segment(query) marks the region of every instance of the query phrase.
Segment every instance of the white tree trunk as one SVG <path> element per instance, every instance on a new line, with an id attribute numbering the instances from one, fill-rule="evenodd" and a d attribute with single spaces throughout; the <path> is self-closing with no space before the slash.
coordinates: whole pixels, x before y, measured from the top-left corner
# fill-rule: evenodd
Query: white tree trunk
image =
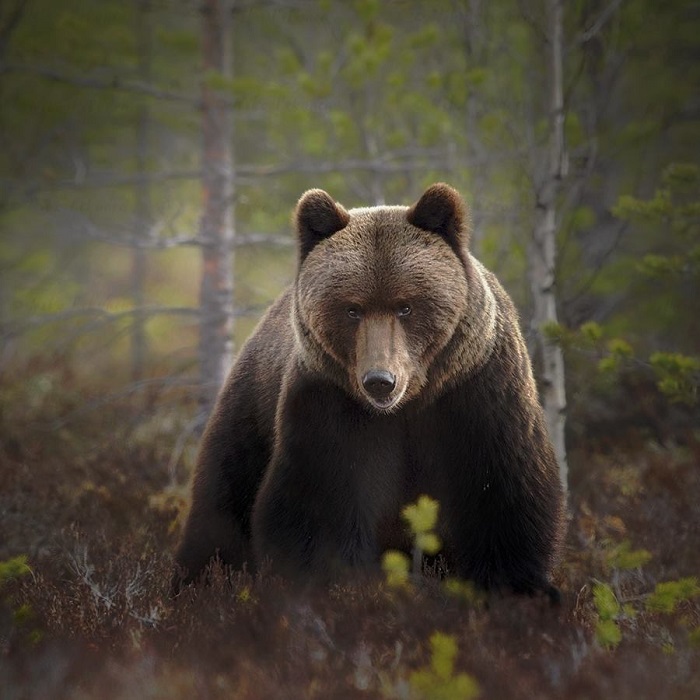
<path id="1" fill-rule="evenodd" d="M 550 63 L 550 110 L 547 169 L 539 184 L 535 206 L 535 222 L 532 240 L 528 252 L 528 270 L 533 301 L 532 329 L 536 340 L 536 348 L 540 363 L 543 405 L 551 438 L 556 452 L 562 485 L 567 491 L 568 481 L 568 469 L 565 440 L 566 401 L 563 353 L 559 345 L 548 340 L 543 331 L 546 324 L 558 324 L 555 268 L 556 264 L 557 202 L 563 180 L 567 173 L 567 156 L 564 138 L 563 34 L 563 0 L 547 0 L 547 12 L 549 29 Z"/>
<path id="2" fill-rule="evenodd" d="M 200 236 L 203 242 L 202 254 L 203 260 L 200 295 L 200 373 L 202 390 L 201 403 L 205 417 L 209 414 L 233 360 L 233 265 L 234 261 L 232 117 L 231 100 L 209 84 L 207 74 L 211 72 L 227 77 L 231 76 L 231 0 L 203 0 L 201 8 L 203 21 L 202 28 L 203 65 L 202 110 L 203 155 L 202 159 L 204 204 L 200 225 Z"/>
<path id="3" fill-rule="evenodd" d="M 486 155 L 484 145 L 481 139 L 479 123 L 479 106 L 481 98 L 476 90 L 470 88 L 467 95 L 466 114 L 466 127 L 468 162 L 470 171 L 471 197 L 470 209 L 471 225 L 470 249 L 478 258 L 481 254 L 484 235 L 484 209 L 487 190 L 486 169 Z M 465 9 L 464 32 L 466 56 L 469 68 L 481 67 L 483 61 L 484 29 L 482 0 L 468 0 Z"/>
<path id="4" fill-rule="evenodd" d="M 138 109 L 135 128 L 135 150 L 136 174 L 134 193 L 134 237 L 144 242 L 149 236 L 152 219 L 150 183 L 146 180 L 150 143 L 151 119 L 148 98 L 142 95 Z M 136 382 L 143 377 L 148 353 L 148 341 L 146 333 L 146 316 L 143 312 L 147 271 L 147 249 L 138 246 L 132 250 L 132 267 L 131 274 L 132 296 L 135 310 L 131 332 L 132 377 Z M 145 85 L 151 82 L 152 38 L 151 0 L 136 0 L 136 37 L 139 78 Z"/>

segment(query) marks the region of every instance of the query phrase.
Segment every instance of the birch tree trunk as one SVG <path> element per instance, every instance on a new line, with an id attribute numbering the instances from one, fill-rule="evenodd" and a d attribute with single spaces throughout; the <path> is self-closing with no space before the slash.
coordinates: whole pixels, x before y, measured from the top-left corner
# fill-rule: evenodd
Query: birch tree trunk
<path id="1" fill-rule="evenodd" d="M 148 238 L 152 219 L 152 210 L 150 196 L 150 186 L 145 176 L 148 168 L 150 117 L 150 112 L 147 97 L 141 95 L 136 119 L 135 132 L 135 150 L 136 176 L 134 192 L 134 235 L 141 240 Z M 132 378 L 136 381 L 143 377 L 148 350 L 148 346 L 145 326 L 146 320 L 143 310 L 145 302 L 145 287 L 147 271 L 147 253 L 145 248 L 136 246 L 132 252 L 131 278 L 132 298 L 135 310 L 131 332 Z M 152 39 L 151 32 L 151 0 L 136 0 L 136 41 L 139 79 L 145 84 L 150 84 L 151 78 Z"/>
<path id="2" fill-rule="evenodd" d="M 479 96 L 475 89 L 469 89 L 466 106 L 466 128 L 468 161 L 470 169 L 471 191 L 472 200 L 470 204 L 471 228 L 470 248 L 477 257 L 481 256 L 484 233 L 484 200 L 487 189 L 485 171 L 486 155 L 479 128 Z M 469 68 L 481 67 L 483 59 L 484 29 L 482 20 L 483 16 L 482 0 L 468 0 L 465 7 L 464 33 L 465 50 Z"/>
<path id="3" fill-rule="evenodd" d="M 203 182 L 203 211 L 200 224 L 200 236 L 202 240 L 203 262 L 200 293 L 200 344 L 199 349 L 202 411 L 208 416 L 231 363 L 233 354 L 233 265 L 234 261 L 232 119 L 232 107 L 229 99 L 212 85 L 211 74 L 230 79 L 231 71 L 231 0 L 203 0 L 201 7 L 202 14 L 203 80 L 202 86 Z"/>
<path id="4" fill-rule="evenodd" d="M 549 324 L 558 324 L 555 269 L 556 263 L 557 201 L 563 180 L 567 173 L 567 154 L 564 139 L 563 33 L 563 0 L 547 0 L 547 10 L 550 57 L 550 112 L 547 154 L 547 169 L 539 184 L 535 205 L 535 221 L 533 234 L 528 253 L 528 270 L 533 301 L 532 329 L 540 364 L 543 404 L 550 434 L 556 452 L 562 485 L 567 491 L 568 469 L 565 440 L 566 401 L 563 353 L 559 345 L 547 339 L 543 329 Z"/>

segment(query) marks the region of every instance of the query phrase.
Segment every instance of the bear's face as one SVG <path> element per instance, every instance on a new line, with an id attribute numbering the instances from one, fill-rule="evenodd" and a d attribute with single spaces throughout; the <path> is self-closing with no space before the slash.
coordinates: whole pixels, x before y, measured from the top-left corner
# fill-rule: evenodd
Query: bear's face
<path id="1" fill-rule="evenodd" d="M 300 259 L 295 298 L 296 316 L 303 329 L 299 335 L 307 355 L 320 353 L 332 359 L 332 365 L 340 371 L 336 378 L 351 395 L 378 412 L 392 412 L 422 391 L 433 359 L 446 345 L 466 313 L 468 288 L 465 270 L 466 238 L 461 201 L 453 189 L 439 184 L 428 190 L 415 207 L 380 207 L 347 211 L 320 190 L 312 190 L 302 197 L 296 212 Z"/>

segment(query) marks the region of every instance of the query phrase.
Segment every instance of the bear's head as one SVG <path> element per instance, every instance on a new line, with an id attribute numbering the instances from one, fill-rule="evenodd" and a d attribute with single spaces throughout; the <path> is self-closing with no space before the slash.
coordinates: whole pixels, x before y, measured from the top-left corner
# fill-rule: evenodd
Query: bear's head
<path id="1" fill-rule="evenodd" d="M 305 362 L 376 412 L 391 412 L 423 392 L 427 384 L 437 388 L 481 354 L 493 325 L 493 297 L 489 298 L 480 265 L 468 254 L 468 228 L 465 207 L 459 194 L 446 184 L 432 185 L 412 207 L 386 206 L 346 210 L 321 189 L 308 190 L 300 199 L 295 214 L 299 259 L 294 304 L 295 329 Z"/>

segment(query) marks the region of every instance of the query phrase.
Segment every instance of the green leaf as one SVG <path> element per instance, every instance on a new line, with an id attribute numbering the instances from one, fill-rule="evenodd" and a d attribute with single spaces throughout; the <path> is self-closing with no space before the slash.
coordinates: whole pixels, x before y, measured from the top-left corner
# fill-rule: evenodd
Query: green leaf
<path id="1" fill-rule="evenodd" d="M 541 325 L 541 330 L 543 335 L 547 341 L 558 344 L 563 344 L 567 339 L 569 334 L 567 328 L 561 324 L 552 321 L 548 321 Z"/>
<path id="2" fill-rule="evenodd" d="M 415 546 L 419 548 L 423 552 L 429 555 L 434 555 L 438 553 L 442 547 L 442 543 L 439 537 L 435 534 L 431 532 L 425 533 L 417 533 L 415 541 Z"/>
<path id="3" fill-rule="evenodd" d="M 31 569 L 27 564 L 27 559 L 26 555 L 21 555 L 0 563 L 0 589 L 7 582 L 25 575 L 31 573 Z"/>
<path id="4" fill-rule="evenodd" d="M 409 579 L 410 561 L 407 555 L 402 552 L 395 550 L 389 550 L 383 553 L 382 562 L 382 570 L 385 572 L 387 584 L 393 587 L 400 587 L 406 585 Z"/>
<path id="5" fill-rule="evenodd" d="M 458 649 L 454 636 L 436 632 L 430 637 L 431 653 L 430 666 L 413 672 L 408 679 L 412 690 L 419 697 L 428 700 L 470 700 L 478 695 L 479 689 L 477 682 L 470 676 L 465 673 L 454 674 L 454 664 Z"/>
<path id="6" fill-rule="evenodd" d="M 700 167 L 692 163 L 672 163 L 663 171 L 662 178 L 662 182 L 669 187 L 697 186 L 700 182 Z"/>
<path id="7" fill-rule="evenodd" d="M 405 506 L 402 511 L 403 518 L 406 520 L 415 535 L 428 532 L 436 527 L 439 509 L 439 502 L 426 495 L 421 495 L 416 503 Z"/>
<path id="8" fill-rule="evenodd" d="M 612 589 L 606 584 L 598 582 L 593 586 L 593 592 L 594 604 L 601 620 L 611 620 L 619 614 L 620 610 L 620 605 Z"/>
<path id="9" fill-rule="evenodd" d="M 647 599 L 645 605 L 647 610 L 654 612 L 672 613 L 680 602 L 685 601 L 700 595 L 700 588 L 696 577 L 688 577 L 674 581 L 665 582 L 657 584 L 654 591 Z"/>
<path id="10" fill-rule="evenodd" d="M 614 338 L 609 341 L 608 346 L 608 350 L 614 355 L 621 358 L 628 358 L 633 356 L 633 350 L 631 345 L 623 339 L 619 338 Z"/>
<path id="11" fill-rule="evenodd" d="M 453 636 L 437 632 L 431 636 L 430 641 L 432 650 L 431 665 L 432 670 L 438 678 L 445 679 L 449 678 L 452 674 L 454 666 L 454 662 L 457 652 L 457 644 Z"/>
<path id="12" fill-rule="evenodd" d="M 602 619 L 597 622 L 595 630 L 596 639 L 601 646 L 608 649 L 613 649 L 619 644 L 622 638 L 622 635 L 619 627 L 615 621 L 610 619 Z"/>
<path id="13" fill-rule="evenodd" d="M 603 329 L 598 323 L 590 321 L 580 325 L 579 331 L 584 338 L 592 343 L 595 343 L 602 339 L 603 335 Z"/>
<path id="14" fill-rule="evenodd" d="M 644 549 L 632 550 L 631 545 L 629 541 L 624 541 L 610 551 L 607 555 L 607 562 L 610 567 L 621 570 L 633 570 L 641 567 L 650 561 L 652 557 L 651 553 Z"/>

